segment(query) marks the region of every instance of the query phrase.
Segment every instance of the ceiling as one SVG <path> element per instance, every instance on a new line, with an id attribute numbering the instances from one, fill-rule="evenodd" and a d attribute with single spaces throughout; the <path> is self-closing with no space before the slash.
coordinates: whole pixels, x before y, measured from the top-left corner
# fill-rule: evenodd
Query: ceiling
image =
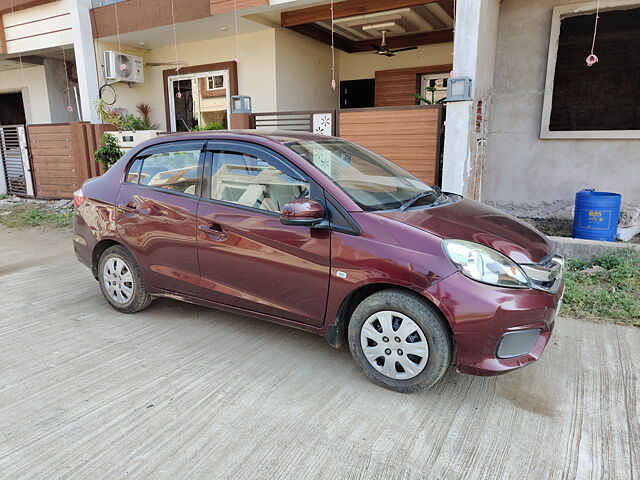
<path id="1" fill-rule="evenodd" d="M 235 35 L 235 21 L 233 13 L 227 13 L 176 24 L 176 36 L 179 44 L 221 38 Z M 150 49 L 173 45 L 173 25 L 167 25 L 158 27 L 121 34 L 120 39 L 121 44 L 140 49 Z M 262 30 L 268 27 L 238 15 L 238 34 L 247 34 Z M 100 38 L 101 41 L 115 43 L 119 42 L 117 36 Z"/>
<path id="2" fill-rule="evenodd" d="M 349 53 L 369 51 L 373 49 L 373 45 L 379 46 L 381 38 L 385 32 L 388 48 L 409 48 L 422 45 L 451 42 L 453 38 L 455 7 L 454 0 L 345 0 L 332 5 L 327 3 L 304 8 L 286 10 L 281 13 L 281 25 Z"/>
<path id="3" fill-rule="evenodd" d="M 63 56 L 62 47 L 55 47 L 46 49 L 36 50 L 25 53 L 20 57 L 16 54 L 0 55 L 0 71 L 16 70 L 21 68 L 29 68 L 35 66 L 42 65 L 45 58 L 50 58 L 58 60 L 63 60 Z M 75 63 L 75 55 L 73 47 L 65 47 L 64 52 L 64 57 L 69 62 Z"/>
<path id="4" fill-rule="evenodd" d="M 335 19 L 334 26 L 336 33 L 352 41 L 370 40 L 380 38 L 382 30 L 387 31 L 387 36 L 413 34 L 453 28 L 453 18 L 437 3 L 431 3 L 420 5 L 386 11 Z M 314 22 L 314 24 L 331 32 L 331 20 L 326 20 Z"/>

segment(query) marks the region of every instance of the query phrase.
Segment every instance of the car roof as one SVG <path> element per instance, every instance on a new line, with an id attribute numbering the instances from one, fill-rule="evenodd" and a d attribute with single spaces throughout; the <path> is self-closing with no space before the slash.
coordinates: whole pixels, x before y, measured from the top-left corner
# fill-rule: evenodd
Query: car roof
<path id="1" fill-rule="evenodd" d="M 339 138 L 298 131 L 274 130 L 260 129 L 262 130 L 223 130 L 192 132 L 181 132 L 162 135 L 157 138 L 166 141 L 170 141 L 173 139 L 191 139 L 195 138 L 200 139 L 241 139 L 242 137 L 267 139 L 279 143 L 284 144 L 303 140 L 308 141 L 324 141 L 328 140 L 345 141 Z"/>

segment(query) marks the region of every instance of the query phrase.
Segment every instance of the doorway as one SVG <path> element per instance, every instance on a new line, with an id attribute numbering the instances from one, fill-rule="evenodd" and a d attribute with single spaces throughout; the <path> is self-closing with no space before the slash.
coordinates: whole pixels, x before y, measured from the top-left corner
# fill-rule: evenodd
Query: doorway
<path id="1" fill-rule="evenodd" d="M 230 123 L 229 110 L 231 91 L 229 83 L 229 70 L 212 71 L 173 75 L 167 78 L 169 113 L 169 127 L 171 131 L 189 131 L 203 129 L 214 129 L 227 128 Z"/>
<path id="2" fill-rule="evenodd" d="M 6 93 L 0 94 L 0 125 L 23 125 L 26 123 L 26 119 L 22 94 L 21 92 L 16 92 L 14 93 Z"/>
<path id="3" fill-rule="evenodd" d="M 357 108 L 369 108 L 375 106 L 375 78 L 365 79 L 345 81 L 340 81 L 340 109 Z"/>

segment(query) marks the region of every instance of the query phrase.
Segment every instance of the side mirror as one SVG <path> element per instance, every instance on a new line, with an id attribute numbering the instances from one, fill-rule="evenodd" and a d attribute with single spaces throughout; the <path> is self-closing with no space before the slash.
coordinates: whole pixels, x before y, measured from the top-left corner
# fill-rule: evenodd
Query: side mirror
<path id="1" fill-rule="evenodd" d="M 306 226 L 316 226 L 324 222 L 325 212 L 324 208 L 318 201 L 306 198 L 298 198 L 284 205 L 280 213 L 280 222 L 285 225 Z"/>

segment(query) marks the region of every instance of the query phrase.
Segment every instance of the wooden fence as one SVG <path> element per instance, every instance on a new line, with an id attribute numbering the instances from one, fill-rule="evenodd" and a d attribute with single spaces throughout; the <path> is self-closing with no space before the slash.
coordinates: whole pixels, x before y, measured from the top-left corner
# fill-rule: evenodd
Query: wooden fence
<path id="1" fill-rule="evenodd" d="M 442 140 L 443 106 L 430 106 L 417 106 L 353 109 L 335 111 L 291 112 L 256 114 L 252 115 L 253 127 L 284 128 L 291 130 L 312 131 L 336 135 L 362 145 L 388 158 L 430 185 L 439 184 L 440 151 Z M 93 156 L 103 133 L 115 129 L 108 125 L 92 125 L 86 121 L 67 124 L 33 125 L 27 127 L 33 174 L 35 178 L 36 194 L 37 198 L 70 198 L 86 179 L 100 175 L 100 168 Z"/>
<path id="2" fill-rule="evenodd" d="M 100 175 L 100 169 L 92 154 L 99 145 L 101 134 L 114 128 L 108 125 L 93 125 L 87 122 L 77 122 L 66 124 L 54 124 L 32 125 L 27 127 L 32 166 L 35 179 L 36 193 L 37 198 L 71 198 L 74 191 L 81 187 L 82 183 L 89 178 Z"/>
<path id="3" fill-rule="evenodd" d="M 439 173 L 443 107 L 439 105 L 432 106 L 416 106 L 339 110 L 338 136 L 359 144 L 384 156 L 430 185 L 439 184 Z"/>
<path id="4" fill-rule="evenodd" d="M 311 111 L 277 112 L 256 113 L 250 114 L 250 123 L 249 128 L 256 129 L 283 130 L 322 133 L 332 135 L 336 135 L 336 110 L 315 110 Z"/>
<path id="5" fill-rule="evenodd" d="M 349 109 L 341 110 L 256 113 L 250 115 L 250 128 L 257 129 L 266 128 L 319 133 L 338 136 L 362 145 L 388 158 L 430 185 L 438 185 L 440 181 L 440 162 L 443 131 L 443 117 L 444 107 L 440 105 L 413 105 L 376 108 Z"/>

